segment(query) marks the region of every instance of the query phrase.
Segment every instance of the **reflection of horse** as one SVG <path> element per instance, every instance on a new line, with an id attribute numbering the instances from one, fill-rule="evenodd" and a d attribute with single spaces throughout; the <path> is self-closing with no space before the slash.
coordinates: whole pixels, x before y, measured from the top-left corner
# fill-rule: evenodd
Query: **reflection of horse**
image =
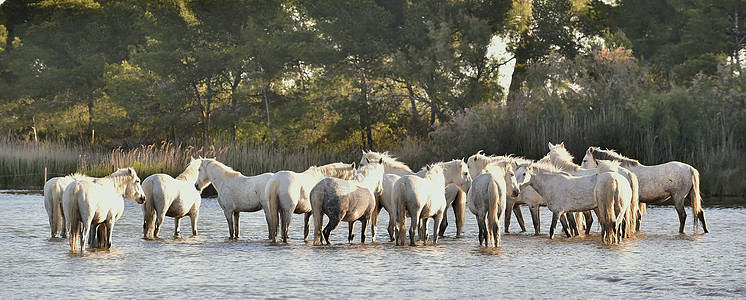
<path id="1" fill-rule="evenodd" d="M 62 177 L 55 177 L 48 180 L 44 186 L 44 204 L 48 215 L 52 238 L 56 237 L 58 230 L 61 231 L 61 237 L 64 238 L 67 236 L 67 226 L 62 206 L 62 196 L 65 189 L 69 184 L 77 180 L 91 180 L 95 179 L 81 174 L 76 173 Z"/>
<path id="2" fill-rule="evenodd" d="M 566 212 L 581 212 L 597 208 L 594 192 L 597 174 L 579 177 L 575 176 L 560 170 L 551 165 L 535 163 L 537 164 L 521 165 L 516 172 L 517 176 L 517 180 L 533 187 L 547 202 L 547 206 L 553 213 L 549 236 L 553 238 L 557 222 Z M 565 234 L 569 237 L 571 236 L 570 232 L 565 227 Z"/>
<path id="3" fill-rule="evenodd" d="M 198 169 L 198 174 L 193 189 L 202 190 L 208 185 L 212 183 L 218 193 L 218 202 L 223 210 L 227 222 L 229 227 L 229 235 L 231 239 L 238 239 L 240 234 L 240 212 L 255 212 L 263 209 L 268 226 L 270 240 L 273 236 L 273 232 L 276 233 L 276 229 L 273 225 L 268 201 L 265 195 L 265 186 L 269 179 L 274 174 L 268 173 L 252 176 L 245 176 L 222 163 L 214 159 L 201 158 Z"/>
<path id="4" fill-rule="evenodd" d="M 354 164 L 333 163 L 318 167 L 313 166 L 304 172 L 298 173 L 291 171 L 280 171 L 273 175 L 267 182 L 265 192 L 268 198 L 271 218 L 273 224 L 270 228 L 277 228 L 278 221 L 277 214 L 282 219 L 281 228 L 283 242 L 287 242 L 289 230 L 293 213 L 298 214 L 305 214 L 304 225 L 304 241 L 307 240 L 309 232 L 309 221 L 311 214 L 311 204 L 309 200 L 309 194 L 312 188 L 320 181 L 326 177 L 334 177 L 347 180 L 351 178 L 355 172 Z M 270 238 L 274 243 L 276 240 L 276 232 L 270 229 Z"/>
<path id="5" fill-rule="evenodd" d="M 144 222 L 143 225 L 143 234 L 145 239 L 157 238 L 164 220 L 166 216 L 174 218 L 174 236 L 180 236 L 180 220 L 186 216 L 190 217 L 193 237 L 198 234 L 197 223 L 201 201 L 201 195 L 195 187 L 201 160 L 190 159 L 190 162 L 185 171 L 175 178 L 165 174 L 152 174 L 142 181 L 142 187 L 145 194 L 145 201 L 142 206 Z"/>
<path id="6" fill-rule="evenodd" d="M 437 244 L 438 234 L 446 204 L 445 195 L 445 188 L 447 184 L 454 184 L 463 191 L 468 191 L 472 181 L 465 163 L 461 160 L 452 160 L 454 161 L 437 163 L 426 167 L 424 176 L 410 175 L 403 176 L 395 182 L 392 193 L 392 199 L 395 207 L 393 215 L 397 221 L 395 238 L 398 244 L 403 244 L 406 236 L 406 229 L 405 218 L 407 214 L 411 217 L 410 244 L 414 246 L 414 234 L 415 228 L 420 229 L 420 240 L 426 240 L 426 229 L 427 219 L 432 218 L 435 223 L 433 229 L 433 242 Z"/>
<path id="7" fill-rule="evenodd" d="M 68 185 L 63 194 L 63 207 L 70 232 L 70 242 L 71 250 L 75 251 L 79 245 L 81 250 L 85 250 L 85 242 L 84 237 L 88 237 L 92 224 L 94 229 L 98 228 L 97 236 L 99 240 L 98 245 L 104 248 L 110 248 L 111 244 L 112 231 L 115 223 L 119 218 L 124 210 L 123 196 L 133 200 L 141 205 L 144 200 L 144 193 L 140 185 L 140 180 L 133 168 L 120 169 L 108 176 L 93 181 L 83 180 L 75 181 Z M 96 247 L 95 243 L 91 246 Z"/>
<path id="8" fill-rule="evenodd" d="M 322 244 L 322 228 L 324 215 L 328 215 L 329 221 L 323 231 L 323 238 L 326 243 L 330 244 L 329 238 L 331 231 L 337 227 L 340 221 L 348 222 L 349 226 L 348 240 L 351 244 L 354 237 L 354 222 L 359 220 L 362 224 L 361 243 L 365 242 L 366 227 L 376 206 L 376 195 L 381 193 L 381 182 L 383 175 L 383 166 L 378 162 L 361 166 L 352 180 L 346 180 L 330 177 L 325 178 L 313 187 L 310 193 L 310 199 L 314 223 L 314 244 L 318 245 Z"/>
<path id="9" fill-rule="evenodd" d="M 391 242 L 394 241 L 395 235 L 394 226 L 395 228 L 394 212 L 395 206 L 391 197 L 394 183 L 402 176 L 407 175 L 413 175 L 424 176 L 425 172 L 422 171 L 415 173 L 405 164 L 390 155 L 386 152 L 381 153 L 372 151 L 364 152 L 359 165 L 364 165 L 368 161 L 377 161 L 382 160 L 384 165 L 384 176 L 382 184 L 383 189 L 381 196 L 377 196 L 378 203 L 371 221 L 371 229 L 374 242 L 377 229 L 377 221 L 381 208 L 385 209 L 389 214 L 389 223 L 387 228 Z M 452 184 L 447 186 L 445 190 L 446 204 L 446 210 L 443 214 L 447 213 L 448 207 L 453 207 L 456 223 L 456 236 L 461 236 L 464 222 L 466 203 L 466 196 L 464 192 L 455 185 Z M 443 217 L 438 235 L 442 237 L 448 224 L 447 219 Z"/>
<path id="10" fill-rule="evenodd" d="M 513 197 L 517 197 L 520 191 L 520 189 L 515 177 L 512 167 L 513 165 L 512 161 L 493 162 L 486 166 L 473 181 L 472 185 L 467 194 L 467 201 L 469 209 L 476 217 L 479 228 L 479 241 L 481 246 L 483 241 L 486 247 L 491 243 L 495 247 L 499 246 L 500 240 L 499 224 L 505 212 L 506 206 L 506 199 L 508 192 Z"/>
<path id="11" fill-rule="evenodd" d="M 588 147 L 581 166 L 585 168 L 592 168 L 596 166 L 598 160 L 611 160 L 620 161 L 621 166 L 636 174 L 640 183 L 639 198 L 641 203 L 659 203 L 672 198 L 680 220 L 680 233 L 683 234 L 686 217 L 684 209 L 685 198 L 689 199 L 694 217 L 694 231 L 696 235 L 698 220 L 702 222 L 702 227 L 705 233 L 709 232 L 701 205 L 700 185 L 699 172 L 693 167 L 687 164 L 674 161 L 652 166 L 641 165 L 637 160 L 625 157 L 611 150 L 602 150 L 597 147 Z"/>
<path id="12" fill-rule="evenodd" d="M 597 170 L 584 168 L 578 165 L 573 162 L 573 156 L 568 152 L 563 143 L 555 145 L 549 143 L 549 154 L 551 162 L 555 167 L 574 175 L 581 176 L 597 174 Z M 625 229 L 625 237 L 629 237 L 633 233 L 639 229 L 640 222 L 647 206 L 639 201 L 639 181 L 635 175 L 627 169 L 623 168 L 614 168 L 614 171 L 625 177 L 627 183 L 629 183 L 632 193 L 632 209 L 631 213 L 637 217 L 629 220 L 633 226 Z M 593 219 L 590 211 L 585 211 L 586 228 L 584 232 L 589 233 Z"/>
<path id="13" fill-rule="evenodd" d="M 597 171 L 597 180 L 594 191 L 595 198 L 598 205 L 599 222 L 602 226 L 602 236 L 603 242 L 607 244 L 614 243 L 618 243 L 622 237 L 624 237 L 623 231 L 630 231 L 634 226 L 634 221 L 636 217 L 632 211 L 630 205 L 632 201 L 633 193 L 629 183 L 625 177 L 617 172 L 619 166 L 619 162 L 609 162 L 607 161 L 599 164 Z"/>

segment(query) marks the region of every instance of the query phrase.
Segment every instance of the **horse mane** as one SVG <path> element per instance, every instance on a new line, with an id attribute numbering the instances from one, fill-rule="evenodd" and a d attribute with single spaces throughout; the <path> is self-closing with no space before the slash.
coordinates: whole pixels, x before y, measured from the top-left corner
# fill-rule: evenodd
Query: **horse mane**
<path id="1" fill-rule="evenodd" d="M 389 154 L 388 151 L 381 153 L 380 152 L 368 151 L 365 155 L 372 154 L 376 154 L 380 156 L 383 160 L 383 163 L 389 166 L 390 167 L 397 169 L 405 170 L 409 172 L 412 172 L 411 168 L 404 163 L 400 161 L 396 158 Z"/>
<path id="2" fill-rule="evenodd" d="M 598 162 L 598 169 L 597 173 L 600 174 L 606 172 L 615 172 L 619 169 L 620 165 L 620 162 L 618 161 L 603 160 Z"/>
<path id="3" fill-rule="evenodd" d="M 177 180 L 186 180 L 190 178 L 195 178 L 198 174 L 199 167 L 201 163 L 201 159 L 194 159 L 190 161 L 190 162 L 182 173 L 175 178 Z"/>
<path id="4" fill-rule="evenodd" d="M 66 177 L 68 177 L 74 180 L 90 180 L 94 178 L 84 174 L 78 173 L 76 173 L 78 172 L 67 175 Z"/>
<path id="5" fill-rule="evenodd" d="M 335 163 L 331 163 L 326 165 L 320 166 L 311 166 L 308 170 L 320 173 L 327 177 L 334 177 L 343 179 L 347 180 L 355 176 L 356 171 L 352 164 L 348 164 L 340 162 Z"/>
<path id="6" fill-rule="evenodd" d="M 506 173 L 508 169 L 512 167 L 511 161 L 509 160 L 503 160 L 501 161 L 493 161 L 487 164 L 482 171 L 481 174 L 488 173 L 498 173 L 502 176 Z M 481 175 L 479 174 L 475 174 L 471 176 L 477 177 L 475 176 Z"/>
<path id="7" fill-rule="evenodd" d="M 561 174 L 569 176 L 573 176 L 571 174 L 563 170 L 552 164 L 546 163 L 534 163 L 530 165 L 533 168 L 540 170 L 544 172 Z"/>
<path id="8" fill-rule="evenodd" d="M 589 151 L 595 160 L 606 160 L 619 161 L 623 167 L 638 167 L 643 165 L 639 161 L 631 158 L 626 157 L 618 153 L 613 150 L 607 149 L 603 150 L 598 147 L 589 147 L 588 151 Z"/>
<path id="9" fill-rule="evenodd" d="M 576 172 L 580 170 L 580 166 L 573 162 L 574 158 L 564 147 L 558 147 L 551 150 L 549 154 L 550 158 L 551 164 L 560 169 L 564 171 Z M 555 159 L 552 159 L 551 156 L 554 156 Z"/>
<path id="10" fill-rule="evenodd" d="M 213 164 L 220 168 L 224 171 L 225 175 L 226 178 L 230 178 L 235 177 L 242 176 L 241 172 L 236 171 L 231 167 L 226 165 L 215 159 L 209 158 L 201 158 L 202 161 L 205 161 L 210 164 Z M 182 174 L 186 173 L 187 171 L 186 169 Z M 181 177 L 181 175 L 178 176 Z"/>

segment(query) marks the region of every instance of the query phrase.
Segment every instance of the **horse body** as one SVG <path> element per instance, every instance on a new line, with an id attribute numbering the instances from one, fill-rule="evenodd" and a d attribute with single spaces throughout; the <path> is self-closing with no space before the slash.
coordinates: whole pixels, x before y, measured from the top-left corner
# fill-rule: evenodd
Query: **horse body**
<path id="1" fill-rule="evenodd" d="M 310 228 L 309 220 L 311 215 L 312 207 L 310 201 L 309 194 L 313 187 L 320 181 L 326 177 L 334 177 L 344 179 L 349 179 L 354 173 L 354 164 L 334 163 L 319 167 L 312 166 L 303 173 L 298 173 L 291 171 L 282 171 L 278 172 L 269 178 L 265 186 L 265 193 L 268 198 L 271 217 L 273 224 L 270 228 L 275 228 L 275 230 L 270 229 L 270 239 L 276 243 L 276 230 L 278 222 L 277 214 L 279 214 L 283 242 L 287 242 L 289 229 L 293 214 L 305 214 L 304 225 L 304 241 L 307 240 Z"/>
<path id="2" fill-rule="evenodd" d="M 622 237 L 625 237 L 623 232 L 628 231 L 632 229 L 635 216 L 631 213 L 630 206 L 632 202 L 633 194 L 631 186 L 625 177 L 617 171 L 620 164 L 604 163 L 597 170 L 598 177 L 594 190 L 595 199 L 599 207 L 598 211 L 599 221 L 602 225 L 602 237 L 605 244 L 618 243 Z M 625 219 L 627 224 L 622 224 Z"/>
<path id="3" fill-rule="evenodd" d="M 71 250 L 74 251 L 78 249 L 85 250 L 85 242 L 84 238 L 88 236 L 92 226 L 99 229 L 99 245 L 109 249 L 111 242 L 112 232 L 114 225 L 121 215 L 124 209 L 123 196 L 132 200 L 141 205 L 144 200 L 144 194 L 135 170 L 131 168 L 120 169 L 109 176 L 92 181 L 84 180 L 78 180 L 71 183 L 67 186 L 63 194 L 63 206 L 70 231 L 70 242 Z"/>
<path id="4" fill-rule="evenodd" d="M 683 234 L 687 214 L 684 210 L 684 203 L 687 197 L 691 204 L 694 217 L 694 230 L 696 234 L 698 221 L 702 221 L 702 227 L 705 233 L 709 232 L 701 205 L 701 197 L 699 183 L 699 172 L 693 167 L 685 163 L 674 161 L 652 166 L 642 165 L 636 160 L 625 157 L 611 150 L 602 150 L 596 147 L 589 147 L 583 159 L 582 167 L 588 168 L 595 167 L 598 160 L 613 160 L 620 161 L 622 166 L 635 174 L 639 181 L 639 202 L 644 203 L 659 203 L 672 198 L 680 220 L 680 233 Z"/>
<path id="5" fill-rule="evenodd" d="M 540 164 L 532 164 L 527 166 L 523 164 L 517 171 L 517 180 L 524 181 L 526 177 L 529 180 L 524 183 L 531 186 L 547 201 L 547 206 L 553 213 L 552 222 L 549 235 L 553 238 L 557 222 L 561 216 L 568 212 L 581 212 L 597 208 L 594 193 L 597 174 L 578 177 L 557 169 L 551 166 Z M 568 237 L 572 236 L 566 227 L 565 232 Z"/>
<path id="6" fill-rule="evenodd" d="M 405 217 L 409 215 L 411 219 L 410 244 L 414 246 L 414 232 L 417 227 L 420 231 L 420 239 L 426 240 L 426 229 L 427 219 L 433 218 L 434 222 L 433 235 L 433 242 L 437 243 L 438 235 L 446 204 L 445 193 L 446 184 L 454 184 L 463 191 L 468 191 L 471 185 L 471 181 L 466 164 L 461 160 L 437 163 L 431 166 L 427 166 L 420 172 L 422 177 L 415 175 L 404 175 L 395 182 L 392 192 L 392 199 L 395 207 L 393 215 L 396 220 L 395 238 L 398 244 L 403 244 L 406 233 Z"/>
<path id="7" fill-rule="evenodd" d="M 470 210 L 476 217 L 479 228 L 479 238 L 480 246 L 484 240 L 485 246 L 489 246 L 490 242 L 495 247 L 499 246 L 500 238 L 499 223 L 505 213 L 508 190 L 511 197 L 518 197 L 520 189 L 512 169 L 512 163 L 503 164 L 497 166 L 499 163 L 487 167 L 486 171 L 474 178 L 472 185 L 467 194 L 467 203 Z"/>
<path id="8" fill-rule="evenodd" d="M 524 204 L 528 205 L 531 213 L 533 226 L 535 231 L 535 235 L 540 235 L 540 221 L 539 206 L 546 206 L 546 201 L 530 186 L 526 186 L 521 189 L 521 193 L 517 197 L 507 196 L 506 201 L 506 208 L 504 224 L 504 229 L 505 233 L 509 233 L 510 220 L 512 211 L 515 215 L 522 232 L 526 231 L 521 211 L 519 205 Z M 516 170 L 519 165 L 533 162 L 530 160 L 508 156 L 489 156 L 483 155 L 481 151 L 476 154 L 469 157 L 467 164 L 469 167 L 470 174 L 476 176 L 490 163 L 514 159 L 513 169 Z M 541 160 L 548 161 L 548 156 Z"/>
<path id="9" fill-rule="evenodd" d="M 65 189 L 69 184 L 77 180 L 92 180 L 95 178 L 76 173 L 67 176 L 50 178 L 45 184 L 43 189 L 44 195 L 44 204 L 48 215 L 52 238 L 56 237 L 58 231 L 61 231 L 60 236 L 64 239 L 67 235 L 67 226 L 62 206 L 62 196 Z"/>
<path id="10" fill-rule="evenodd" d="M 359 220 L 362 224 L 361 243 L 365 242 L 366 227 L 376 207 L 376 195 L 380 195 L 382 189 L 381 184 L 383 176 L 383 166 L 379 163 L 362 165 L 354 179 L 350 180 L 328 177 L 323 179 L 313 187 L 310 193 L 310 199 L 314 223 L 314 244 L 318 245 L 322 243 L 322 235 L 327 244 L 330 244 L 329 238 L 331 231 L 335 229 L 341 220 L 349 223 L 349 230 L 348 241 L 352 242 L 353 236 L 354 222 Z M 329 221 L 322 233 L 323 219 L 324 215 L 328 215 Z"/>
<path id="11" fill-rule="evenodd" d="M 628 237 L 633 233 L 639 229 L 642 218 L 647 206 L 639 201 L 640 187 L 639 178 L 632 172 L 626 168 L 615 165 L 612 167 L 609 165 L 605 165 L 605 169 L 613 172 L 617 172 L 625 178 L 632 192 L 632 204 L 630 213 L 634 216 L 627 222 L 631 222 L 632 227 L 626 227 L 625 236 Z M 552 164 L 560 170 L 568 172 L 573 175 L 578 176 L 584 176 L 598 173 L 597 166 L 590 168 L 586 168 L 573 162 L 573 157 L 566 149 L 563 142 L 557 145 L 549 144 L 550 151 L 548 155 Z M 588 234 L 593 221 L 590 211 L 586 211 L 584 216 L 586 221 L 586 234 Z"/>
<path id="12" fill-rule="evenodd" d="M 390 241 L 394 241 L 396 233 L 394 229 L 396 221 L 394 217 L 396 208 L 391 197 L 393 190 L 394 183 L 403 176 L 410 175 L 424 176 L 425 172 L 421 171 L 416 173 L 411 170 L 408 166 L 390 155 L 386 152 L 382 153 L 371 151 L 364 152 L 360 162 L 361 167 L 369 161 L 382 161 L 384 168 L 383 190 L 380 196 L 377 196 L 378 203 L 371 220 L 371 229 L 374 242 L 377 229 L 377 221 L 381 208 L 385 209 L 389 214 L 389 223 L 387 229 L 390 237 Z M 466 205 L 466 195 L 460 188 L 455 185 L 451 184 L 445 188 L 446 208 L 445 214 L 449 207 L 453 206 L 456 223 L 456 236 L 461 236 L 464 222 Z M 438 234 L 442 237 L 448 224 L 447 218 L 443 218 Z"/>
<path id="13" fill-rule="evenodd" d="M 199 216 L 199 208 L 201 204 L 201 196 L 199 191 L 194 187 L 199 173 L 198 170 L 201 164 L 201 160 L 191 159 L 189 164 L 185 170 L 176 179 L 166 174 L 154 174 L 147 177 L 142 183 L 142 187 L 145 194 L 145 201 L 142 207 L 144 220 L 143 227 L 143 234 L 146 239 L 158 237 L 161 227 L 166 216 L 174 218 L 174 236 L 180 236 L 180 220 L 186 216 L 190 217 L 192 232 L 193 236 L 198 235 L 197 224 L 197 220 Z"/>
<path id="14" fill-rule="evenodd" d="M 265 187 L 268 181 L 274 174 L 272 173 L 266 173 L 254 176 L 245 176 L 222 163 L 214 159 L 210 159 L 202 158 L 199 166 L 197 179 L 194 184 L 194 188 L 201 191 L 209 184 L 213 184 L 218 194 L 218 202 L 221 208 L 224 212 L 229 229 L 229 238 L 234 239 L 238 239 L 240 234 L 240 212 L 255 212 L 263 209 L 265 215 L 265 219 L 268 225 L 269 238 L 273 238 L 273 232 L 277 233 L 273 223 L 268 200 L 265 193 Z"/>

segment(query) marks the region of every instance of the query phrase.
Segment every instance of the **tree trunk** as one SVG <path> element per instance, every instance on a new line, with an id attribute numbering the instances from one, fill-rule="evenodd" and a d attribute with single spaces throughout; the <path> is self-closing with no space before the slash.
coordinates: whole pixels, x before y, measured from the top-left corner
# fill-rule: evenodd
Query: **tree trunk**
<path id="1" fill-rule="evenodd" d="M 94 140 L 95 136 L 94 135 L 93 123 L 94 115 L 94 106 L 93 99 L 89 99 L 88 104 L 88 112 L 89 116 L 88 123 L 88 132 L 90 132 L 90 139 L 91 145 L 93 145 L 95 141 Z"/>
<path id="2" fill-rule="evenodd" d="M 373 145 L 371 123 L 370 115 L 369 110 L 369 102 L 368 87 L 367 76 L 366 72 L 365 67 L 361 67 L 359 72 L 361 77 L 361 95 L 362 109 L 359 114 L 360 118 L 361 126 L 365 131 L 366 139 L 364 146 L 367 146 L 367 150 L 374 150 Z"/>
<path id="3" fill-rule="evenodd" d="M 262 93 L 265 104 L 266 114 L 267 112 L 268 127 L 270 131 L 271 137 L 271 147 L 274 148 L 275 144 L 275 138 L 273 130 L 271 123 L 270 111 L 269 109 L 268 96 L 267 94 L 270 87 L 270 83 L 262 87 Z"/>
<path id="4" fill-rule="evenodd" d="M 514 69 L 511 78 L 508 94 L 507 101 L 510 102 L 514 100 L 520 90 L 520 88 L 525 78 L 525 74 L 527 69 L 527 58 L 523 57 L 516 56 L 515 60 L 516 60 Z"/>

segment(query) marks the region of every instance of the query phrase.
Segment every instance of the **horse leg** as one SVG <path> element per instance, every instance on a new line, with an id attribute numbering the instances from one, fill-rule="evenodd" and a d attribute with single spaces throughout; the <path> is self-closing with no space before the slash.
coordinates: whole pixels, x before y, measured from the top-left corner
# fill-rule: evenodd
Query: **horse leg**
<path id="1" fill-rule="evenodd" d="M 240 211 L 234 211 L 233 213 L 234 233 L 234 239 L 238 239 L 240 234 Z"/>
<path id="2" fill-rule="evenodd" d="M 190 219 L 193 236 L 197 236 L 198 235 L 197 222 L 199 215 L 199 210 L 195 209 L 194 208 L 190 214 Z"/>
<path id="3" fill-rule="evenodd" d="M 304 241 L 307 242 L 310 231 L 310 219 L 312 215 L 311 211 L 307 213 L 305 213 L 304 220 Z"/>
<path id="4" fill-rule="evenodd" d="M 480 215 L 475 215 L 478 227 L 479 234 L 478 235 L 480 247 L 482 245 L 483 239 L 486 243 L 486 237 L 487 231 L 486 233 L 485 217 Z"/>
<path id="5" fill-rule="evenodd" d="M 506 205 L 507 209 L 506 210 L 506 217 L 504 221 L 504 231 L 507 235 L 509 232 L 509 228 L 511 220 L 510 221 L 513 208 L 515 204 L 512 200 L 507 200 Z"/>
<path id="6" fill-rule="evenodd" d="M 81 251 L 84 251 L 86 246 L 85 244 L 87 244 L 85 242 L 89 235 L 92 224 L 91 225 L 91 220 L 86 220 L 88 221 L 83 221 L 83 223 L 81 239 L 80 247 Z"/>
<path id="7" fill-rule="evenodd" d="M 339 216 L 328 215 L 329 219 L 329 221 L 323 230 L 324 239 L 325 239 L 327 245 L 330 245 L 330 241 L 329 239 L 331 231 L 335 229 L 338 225 L 340 221 L 341 220 L 337 217 Z"/>
<path id="8" fill-rule="evenodd" d="M 466 215 L 466 195 L 459 191 L 460 196 L 455 199 L 452 205 L 455 217 L 456 225 L 456 231 L 457 229 L 456 237 L 462 237 L 463 227 Z M 447 218 L 446 216 L 444 212 L 443 218 L 444 222 Z"/>
<path id="9" fill-rule="evenodd" d="M 537 236 L 540 235 L 540 217 L 539 206 L 530 206 L 529 204 L 529 209 L 532 217 L 533 227 L 534 225 L 535 234 L 533 235 Z M 508 219 L 506 215 L 506 220 Z"/>
<path id="10" fill-rule="evenodd" d="M 101 244 L 101 246 L 107 248 L 105 249 L 110 249 L 112 244 L 112 240 L 113 228 L 116 222 L 112 219 L 109 219 L 99 226 L 104 229 L 101 236 L 105 237 L 105 241 Z"/>
<path id="11" fill-rule="evenodd" d="M 372 237 L 372 242 L 375 242 L 376 240 L 377 226 L 377 222 L 380 211 L 382 206 L 378 205 L 375 205 L 371 213 L 370 221 L 371 225 L 370 225 Z"/>
<path id="12" fill-rule="evenodd" d="M 448 225 L 447 219 L 447 215 L 442 221 L 440 225 L 439 227 L 438 225 L 437 231 L 436 233 L 440 236 L 444 236 L 445 231 Z M 446 211 L 447 213 L 447 209 L 446 207 Z M 445 212 L 444 214 L 446 214 Z"/>
<path id="13" fill-rule="evenodd" d="M 675 208 L 678 214 L 680 222 L 680 228 L 679 232 L 680 234 L 684 234 L 684 228 L 687 214 L 686 213 L 684 209 L 684 203 L 683 199 L 677 198 L 676 199 L 675 204 Z"/>
<path id="14" fill-rule="evenodd" d="M 520 207 L 520 205 L 513 204 L 513 205 L 512 209 L 506 209 L 506 221 L 507 219 L 507 214 L 509 214 L 511 210 L 515 215 L 518 223 L 521 229 L 520 233 L 522 233 L 526 232 L 525 224 Z M 507 230 L 506 228 L 506 232 L 507 234 Z"/>
<path id="15" fill-rule="evenodd" d="M 559 217 L 560 222 L 563 228 L 563 232 L 565 233 L 568 238 L 571 237 L 571 234 L 569 226 L 567 219 L 567 213 L 561 213 Z"/>
<path id="16" fill-rule="evenodd" d="M 557 222 L 560 216 L 560 213 L 554 212 L 553 211 L 552 222 L 550 226 L 550 230 L 549 235 L 550 239 L 553 239 L 555 230 L 557 225 Z"/>
<path id="17" fill-rule="evenodd" d="M 410 219 L 411 219 L 410 224 L 411 228 L 409 229 L 410 245 L 411 246 L 415 246 L 415 231 L 420 230 L 420 222 L 419 218 L 420 213 L 419 211 L 415 211 L 415 212 L 411 214 Z"/>
<path id="18" fill-rule="evenodd" d="M 167 208 L 163 208 L 163 210 L 161 211 L 157 211 L 156 209 L 156 223 L 154 233 L 154 238 L 158 238 L 160 230 L 165 219 L 166 212 Z"/>
<path id="19" fill-rule="evenodd" d="M 354 221 L 350 221 L 352 222 L 348 222 L 348 243 L 350 243 L 351 244 L 354 238 Z"/>
<path id="20" fill-rule="evenodd" d="M 575 211 L 570 213 L 566 213 L 563 217 L 567 220 L 567 227 L 566 233 L 569 232 L 569 233 L 568 237 L 575 236 L 579 235 L 578 228 L 578 222 L 576 222 L 576 215 Z"/>
<path id="21" fill-rule="evenodd" d="M 390 242 L 393 242 L 397 239 L 395 237 L 397 233 L 396 232 L 396 222 L 395 215 L 394 217 L 390 211 L 389 213 L 389 223 L 387 227 L 387 231 L 388 231 L 390 239 Z"/>
<path id="22" fill-rule="evenodd" d="M 593 216 L 591 211 L 590 210 L 584 212 L 585 222 L 585 227 L 586 225 L 585 231 L 585 235 L 589 234 L 593 223 Z"/>
<path id="23" fill-rule="evenodd" d="M 366 233 L 367 225 L 369 222 L 369 220 L 370 216 L 366 217 L 367 216 L 363 216 L 360 220 L 362 224 L 361 235 L 361 243 L 365 243 L 366 237 Z"/>
<path id="24" fill-rule="evenodd" d="M 224 215 L 225 215 L 229 230 L 229 239 L 233 239 L 234 237 L 234 230 L 233 217 L 233 213 L 230 211 L 224 211 Z"/>
<path id="25" fill-rule="evenodd" d="M 176 238 L 180 237 L 180 224 L 181 218 L 179 217 L 174 217 L 174 237 Z"/>
<path id="26" fill-rule="evenodd" d="M 440 212 L 433 216 L 434 225 L 433 228 L 433 244 L 437 244 L 439 236 L 438 237 L 437 231 L 440 227 L 440 223 L 445 219 L 445 215 L 444 212 Z M 427 228 L 424 229 L 427 230 Z"/>
<path id="27" fill-rule="evenodd" d="M 705 233 L 709 233 L 709 229 L 708 228 L 705 219 L 704 212 L 701 208 L 699 212 L 697 215 L 702 224 L 703 230 Z M 63 230 L 63 234 L 64 236 L 64 232 Z"/>

